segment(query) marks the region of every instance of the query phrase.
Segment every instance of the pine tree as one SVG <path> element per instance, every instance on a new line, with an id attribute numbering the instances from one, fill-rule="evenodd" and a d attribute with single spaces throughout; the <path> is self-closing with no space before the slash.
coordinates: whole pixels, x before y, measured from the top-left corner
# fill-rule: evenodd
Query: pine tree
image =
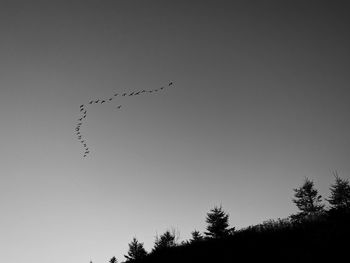
<path id="1" fill-rule="evenodd" d="M 134 237 L 132 241 L 129 244 L 129 248 L 128 255 L 124 255 L 124 257 L 128 260 L 138 260 L 144 258 L 147 254 L 146 249 L 145 251 L 143 243 L 141 243 Z"/>
<path id="2" fill-rule="evenodd" d="M 192 237 L 190 241 L 190 243 L 198 242 L 204 240 L 204 238 L 200 232 L 196 230 L 192 232 L 191 233 Z"/>
<path id="3" fill-rule="evenodd" d="M 300 218 L 301 217 L 302 218 L 306 216 L 312 216 L 317 214 L 323 211 L 324 206 L 321 202 L 322 197 L 318 193 L 317 189 L 314 188 L 314 183 L 310 179 L 306 178 L 304 183 L 301 187 L 294 189 L 295 193 L 295 195 L 294 193 L 295 199 L 292 200 L 301 211 L 296 217 Z"/>
<path id="4" fill-rule="evenodd" d="M 219 207 L 215 207 L 208 212 L 207 214 L 206 223 L 208 223 L 207 230 L 207 232 L 205 232 L 206 236 L 214 238 L 222 238 L 227 236 L 232 232 L 233 232 L 234 228 L 230 229 L 228 221 L 229 215 L 224 212 L 221 206 Z"/>
<path id="5" fill-rule="evenodd" d="M 326 200 L 331 204 L 331 205 L 333 209 L 339 210 L 350 209 L 350 185 L 348 180 L 340 178 L 337 173 L 334 173 L 335 179 L 335 183 L 331 186 L 330 191 L 331 189 L 331 195 L 329 199 Z"/>
<path id="6" fill-rule="evenodd" d="M 170 247 L 174 247 L 176 244 L 175 240 L 176 236 L 175 233 L 171 233 L 168 229 L 165 233 L 160 236 L 161 237 L 156 236 L 155 244 L 153 250 L 154 251 L 159 250 Z"/>

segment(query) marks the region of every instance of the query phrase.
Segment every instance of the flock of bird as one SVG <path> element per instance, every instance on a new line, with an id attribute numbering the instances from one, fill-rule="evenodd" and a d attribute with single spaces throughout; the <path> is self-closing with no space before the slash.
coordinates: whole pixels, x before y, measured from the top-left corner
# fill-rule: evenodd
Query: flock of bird
<path id="1" fill-rule="evenodd" d="M 84 152 L 83 156 L 85 159 L 90 152 L 90 150 L 84 137 L 81 132 L 81 127 L 83 123 L 83 120 L 86 119 L 87 115 L 87 107 L 88 105 L 99 104 L 110 103 L 117 97 L 136 96 L 144 94 L 157 92 L 165 90 L 167 87 L 171 87 L 173 84 L 173 82 L 169 82 L 167 86 L 163 86 L 159 88 L 148 90 L 142 89 L 144 90 L 129 92 L 131 93 L 116 93 L 112 96 L 106 99 L 100 99 L 90 100 L 86 105 L 84 104 L 80 105 L 80 113 L 81 115 L 79 119 L 78 117 L 78 121 L 76 126 L 75 131 L 78 141 L 82 144 L 84 148 Z M 120 109 L 121 109 L 121 105 L 119 105 L 115 108 Z"/>

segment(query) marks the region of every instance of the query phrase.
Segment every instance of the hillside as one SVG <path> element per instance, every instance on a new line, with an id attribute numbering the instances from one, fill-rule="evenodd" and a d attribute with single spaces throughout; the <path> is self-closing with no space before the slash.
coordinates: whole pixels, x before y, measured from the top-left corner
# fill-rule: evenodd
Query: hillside
<path id="1" fill-rule="evenodd" d="M 200 262 L 204 263 L 209 262 L 304 262 L 340 262 L 341 257 L 349 257 L 347 251 L 350 235 L 350 213 L 330 211 L 316 218 L 305 220 L 301 222 L 293 223 L 288 220 L 283 220 L 269 221 L 259 225 L 249 227 L 235 232 L 227 238 L 217 239 L 207 239 L 200 241 L 184 244 L 156 251 L 147 255 L 144 259 L 130 262 L 145 263 L 156 262 L 182 262 L 186 263 Z"/>

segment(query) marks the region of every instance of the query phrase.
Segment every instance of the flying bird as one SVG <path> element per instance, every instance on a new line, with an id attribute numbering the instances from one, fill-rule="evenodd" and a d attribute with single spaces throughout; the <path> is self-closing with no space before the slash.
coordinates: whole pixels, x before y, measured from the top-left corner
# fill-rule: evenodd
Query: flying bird
<path id="1" fill-rule="evenodd" d="M 106 101 L 104 100 L 102 100 L 101 103 L 102 104 Z"/>
<path id="2" fill-rule="evenodd" d="M 95 103 L 98 103 L 99 101 L 100 100 L 96 100 Z"/>
<path id="3" fill-rule="evenodd" d="M 171 82 L 167 85 L 169 86 L 173 85 L 173 82 Z"/>
<path id="4" fill-rule="evenodd" d="M 121 105 L 117 106 L 118 109 L 122 108 L 121 107 Z"/>
<path id="5" fill-rule="evenodd" d="M 114 96 L 117 96 L 118 94 L 119 93 L 115 93 Z"/>
<path id="6" fill-rule="evenodd" d="M 91 104 L 95 101 L 90 101 L 89 104 Z"/>
<path id="7" fill-rule="evenodd" d="M 112 101 L 113 98 L 109 98 L 109 101 Z"/>
<path id="8" fill-rule="evenodd" d="M 80 108 L 84 107 L 84 104 L 83 104 L 79 106 L 81 107 Z"/>
<path id="9" fill-rule="evenodd" d="M 130 96 L 134 95 L 134 92 L 133 92 L 128 95 Z"/>
<path id="10" fill-rule="evenodd" d="M 127 94 L 128 93 L 123 93 L 122 96 L 126 96 Z"/>

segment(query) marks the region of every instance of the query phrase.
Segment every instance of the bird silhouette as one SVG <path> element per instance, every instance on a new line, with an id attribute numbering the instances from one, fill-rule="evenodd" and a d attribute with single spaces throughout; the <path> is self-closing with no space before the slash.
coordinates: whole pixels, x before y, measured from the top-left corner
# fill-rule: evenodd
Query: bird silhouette
<path id="1" fill-rule="evenodd" d="M 110 97 L 103 99 L 90 100 L 86 105 L 82 104 L 80 107 L 81 116 L 78 120 L 76 128 L 75 127 L 77 138 L 78 138 L 80 143 L 82 143 L 83 146 L 85 151 L 83 157 L 87 157 L 87 156 L 90 152 L 86 142 L 84 138 L 80 132 L 80 129 L 83 123 L 83 121 L 87 116 L 87 110 L 86 106 L 89 104 L 95 104 L 99 103 L 102 104 L 107 102 L 111 102 L 116 96 L 130 96 L 139 95 L 146 92 L 149 93 L 158 92 L 158 91 L 166 89 L 166 86 L 162 86 L 162 87 L 151 89 L 136 90 L 131 92 L 119 93 L 115 93 Z M 174 82 L 170 82 L 169 81 L 168 86 L 172 86 Z M 120 109 L 122 105 L 119 105 L 115 108 Z"/>

